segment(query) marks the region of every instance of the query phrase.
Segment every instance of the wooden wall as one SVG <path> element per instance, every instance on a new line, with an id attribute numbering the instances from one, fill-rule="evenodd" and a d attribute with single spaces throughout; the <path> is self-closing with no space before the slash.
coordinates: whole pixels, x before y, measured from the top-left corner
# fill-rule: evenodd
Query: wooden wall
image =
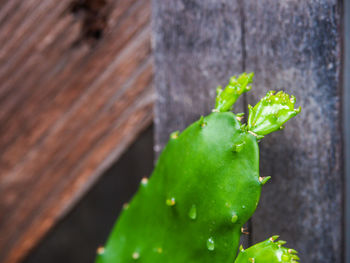
<path id="1" fill-rule="evenodd" d="M 253 104 L 270 89 L 283 90 L 294 94 L 303 109 L 300 115 L 288 123 L 285 130 L 266 137 L 261 144 L 261 175 L 272 175 L 272 180 L 264 189 L 258 210 L 252 220 L 250 240 L 255 243 L 277 232 L 299 251 L 303 262 L 343 262 L 343 204 L 344 188 L 342 146 L 343 140 L 341 119 L 342 33 L 342 0 L 297 1 L 247 0 L 153 0 L 153 31 L 155 66 L 155 82 L 157 97 L 155 116 L 156 141 L 155 150 L 159 153 L 172 131 L 184 128 L 201 115 L 209 113 L 213 107 L 216 86 L 225 84 L 230 76 L 245 71 L 256 71 L 254 89 L 240 100 L 237 111 L 247 110 L 247 103 Z M 0 5 L 0 232 L 0 262 L 18 262 L 95 181 L 98 177 L 123 151 L 152 118 L 153 93 L 152 86 L 152 63 L 150 41 L 151 30 L 150 25 L 151 6 L 149 0 L 47 0 L 43 1 L 1 0 Z"/>
<path id="2" fill-rule="evenodd" d="M 125 149 L 144 128 L 150 124 L 153 115 L 152 64 L 150 41 L 150 2 L 141 0 L 34 0 L 30 1 L 13 0 L 0 2 L 0 189 L 0 262 L 18 262 L 95 181 L 98 177 Z"/>
<path id="3" fill-rule="evenodd" d="M 283 90 L 296 96 L 298 105 L 302 106 L 302 113 L 286 125 L 286 129 L 267 136 L 261 143 L 261 176 L 272 176 L 272 180 L 264 187 L 259 207 L 252 220 L 251 239 L 253 243 L 263 240 L 274 234 L 280 234 L 283 239 L 288 241 L 288 245 L 300 251 L 301 262 L 344 263 L 343 238 L 343 203 L 344 189 L 341 122 L 342 20 L 342 1 L 330 0 L 310 1 L 281 1 L 263 0 L 259 1 L 199 0 L 176 1 L 170 0 L 153 0 L 153 15 L 155 46 L 155 84 L 157 95 L 155 116 L 156 140 L 156 151 L 160 151 L 167 140 L 170 132 L 184 128 L 202 115 L 210 112 L 214 105 L 215 89 L 217 85 L 225 85 L 230 76 L 245 71 L 254 71 L 256 75 L 253 89 L 241 99 L 237 112 L 247 108 L 247 104 L 254 104 L 269 90 Z"/>

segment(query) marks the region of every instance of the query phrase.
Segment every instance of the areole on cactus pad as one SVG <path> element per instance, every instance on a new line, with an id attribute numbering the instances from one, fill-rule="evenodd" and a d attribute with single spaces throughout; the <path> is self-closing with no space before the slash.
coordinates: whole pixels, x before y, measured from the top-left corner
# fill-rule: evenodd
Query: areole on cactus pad
<path id="1" fill-rule="evenodd" d="M 253 74 L 244 73 L 237 78 L 232 77 L 225 89 L 217 88 L 216 107 L 210 115 L 201 118 L 187 128 L 182 133 L 176 132 L 172 133 L 169 141 L 163 151 L 149 180 L 143 178 L 139 189 L 129 204 L 125 206 L 111 233 L 106 245 L 103 249 L 99 249 L 96 263 L 124 263 L 129 262 L 166 263 L 210 263 L 232 263 L 236 259 L 242 227 L 254 212 L 258 204 L 262 186 L 270 179 L 259 177 L 259 157 L 258 140 L 269 133 L 280 129 L 285 122 L 299 113 L 300 109 L 294 109 L 295 98 L 281 92 L 270 92 L 254 107 L 249 106 L 249 116 L 247 125 L 241 123 L 242 115 L 229 112 L 240 95 L 251 89 Z M 243 255 L 258 253 L 262 249 L 272 251 L 268 253 L 281 253 L 273 247 L 253 247 Z M 237 262 L 246 262 L 241 252 Z M 294 262 L 292 261 L 270 261 L 274 262 Z"/>

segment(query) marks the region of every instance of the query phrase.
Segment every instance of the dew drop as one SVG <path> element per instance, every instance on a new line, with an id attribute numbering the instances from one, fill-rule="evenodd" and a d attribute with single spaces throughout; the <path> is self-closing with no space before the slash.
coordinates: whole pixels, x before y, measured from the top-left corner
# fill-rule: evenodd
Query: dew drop
<path id="1" fill-rule="evenodd" d="M 192 205 L 191 209 L 189 211 L 188 215 L 190 219 L 195 220 L 197 216 L 197 210 L 195 205 Z"/>
<path id="2" fill-rule="evenodd" d="M 238 219 L 238 216 L 235 214 L 233 214 L 231 220 L 232 223 L 236 223 Z"/>
<path id="3" fill-rule="evenodd" d="M 242 205 L 242 209 L 245 209 L 247 207 L 244 205 Z"/>
<path id="4" fill-rule="evenodd" d="M 171 198 L 166 200 L 166 205 L 169 206 L 174 206 L 176 202 L 175 203 L 175 198 L 173 197 Z"/>
<path id="5" fill-rule="evenodd" d="M 213 251 L 215 249 L 215 245 L 214 241 L 212 237 L 210 237 L 207 241 L 207 247 L 209 251 Z"/>

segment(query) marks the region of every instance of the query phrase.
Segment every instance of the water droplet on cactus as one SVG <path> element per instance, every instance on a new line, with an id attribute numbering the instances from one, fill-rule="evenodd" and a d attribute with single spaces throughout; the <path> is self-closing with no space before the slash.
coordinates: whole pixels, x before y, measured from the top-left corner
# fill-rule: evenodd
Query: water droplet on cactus
<path id="1" fill-rule="evenodd" d="M 238 216 L 235 214 L 234 213 L 231 219 L 231 222 L 234 223 L 236 223 L 238 219 Z"/>
<path id="2" fill-rule="evenodd" d="M 175 198 L 173 197 L 171 198 L 166 200 L 166 205 L 169 206 L 174 206 L 176 202 L 175 203 Z"/>
<path id="3" fill-rule="evenodd" d="M 139 259 L 140 255 L 138 252 L 135 252 L 132 254 L 132 258 L 135 260 Z"/>
<path id="4" fill-rule="evenodd" d="M 190 219 L 195 220 L 197 216 L 197 210 L 195 205 L 192 205 L 191 209 L 190 209 L 188 214 Z"/>
<path id="5" fill-rule="evenodd" d="M 215 245 L 214 241 L 212 237 L 210 237 L 207 241 L 207 247 L 209 251 L 213 251 L 215 249 Z"/>

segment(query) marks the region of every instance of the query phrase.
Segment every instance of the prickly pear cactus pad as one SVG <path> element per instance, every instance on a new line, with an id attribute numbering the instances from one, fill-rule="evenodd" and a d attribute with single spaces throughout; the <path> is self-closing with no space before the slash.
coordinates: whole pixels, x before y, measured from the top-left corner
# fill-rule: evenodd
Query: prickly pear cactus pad
<path id="1" fill-rule="evenodd" d="M 288 249 L 283 246 L 286 242 L 281 240 L 276 242 L 278 236 L 274 236 L 245 250 L 241 246 L 240 251 L 235 263 L 292 263 L 296 263 L 299 261 L 299 257 L 296 255 L 297 251 L 293 249 Z"/>
<path id="2" fill-rule="evenodd" d="M 275 95 L 271 92 L 253 108 L 251 106 L 248 125 L 241 123 L 242 115 L 235 115 L 230 111 L 238 97 L 251 88 L 253 73 L 245 73 L 237 78 L 232 77 L 225 89 L 217 88 L 216 107 L 210 115 L 201 118 L 183 131 L 172 133 L 169 141 L 164 149 L 150 178 L 142 180 L 138 191 L 130 203 L 125 206 L 112 231 L 105 247 L 99 249 L 96 263 L 123 263 L 132 262 L 155 263 L 216 263 L 234 262 L 239 245 L 242 226 L 252 215 L 257 207 L 262 187 L 269 178 L 259 177 L 259 159 L 258 140 L 268 133 L 279 129 L 288 120 L 300 111 L 294 109 L 295 98 L 280 92 Z"/>

